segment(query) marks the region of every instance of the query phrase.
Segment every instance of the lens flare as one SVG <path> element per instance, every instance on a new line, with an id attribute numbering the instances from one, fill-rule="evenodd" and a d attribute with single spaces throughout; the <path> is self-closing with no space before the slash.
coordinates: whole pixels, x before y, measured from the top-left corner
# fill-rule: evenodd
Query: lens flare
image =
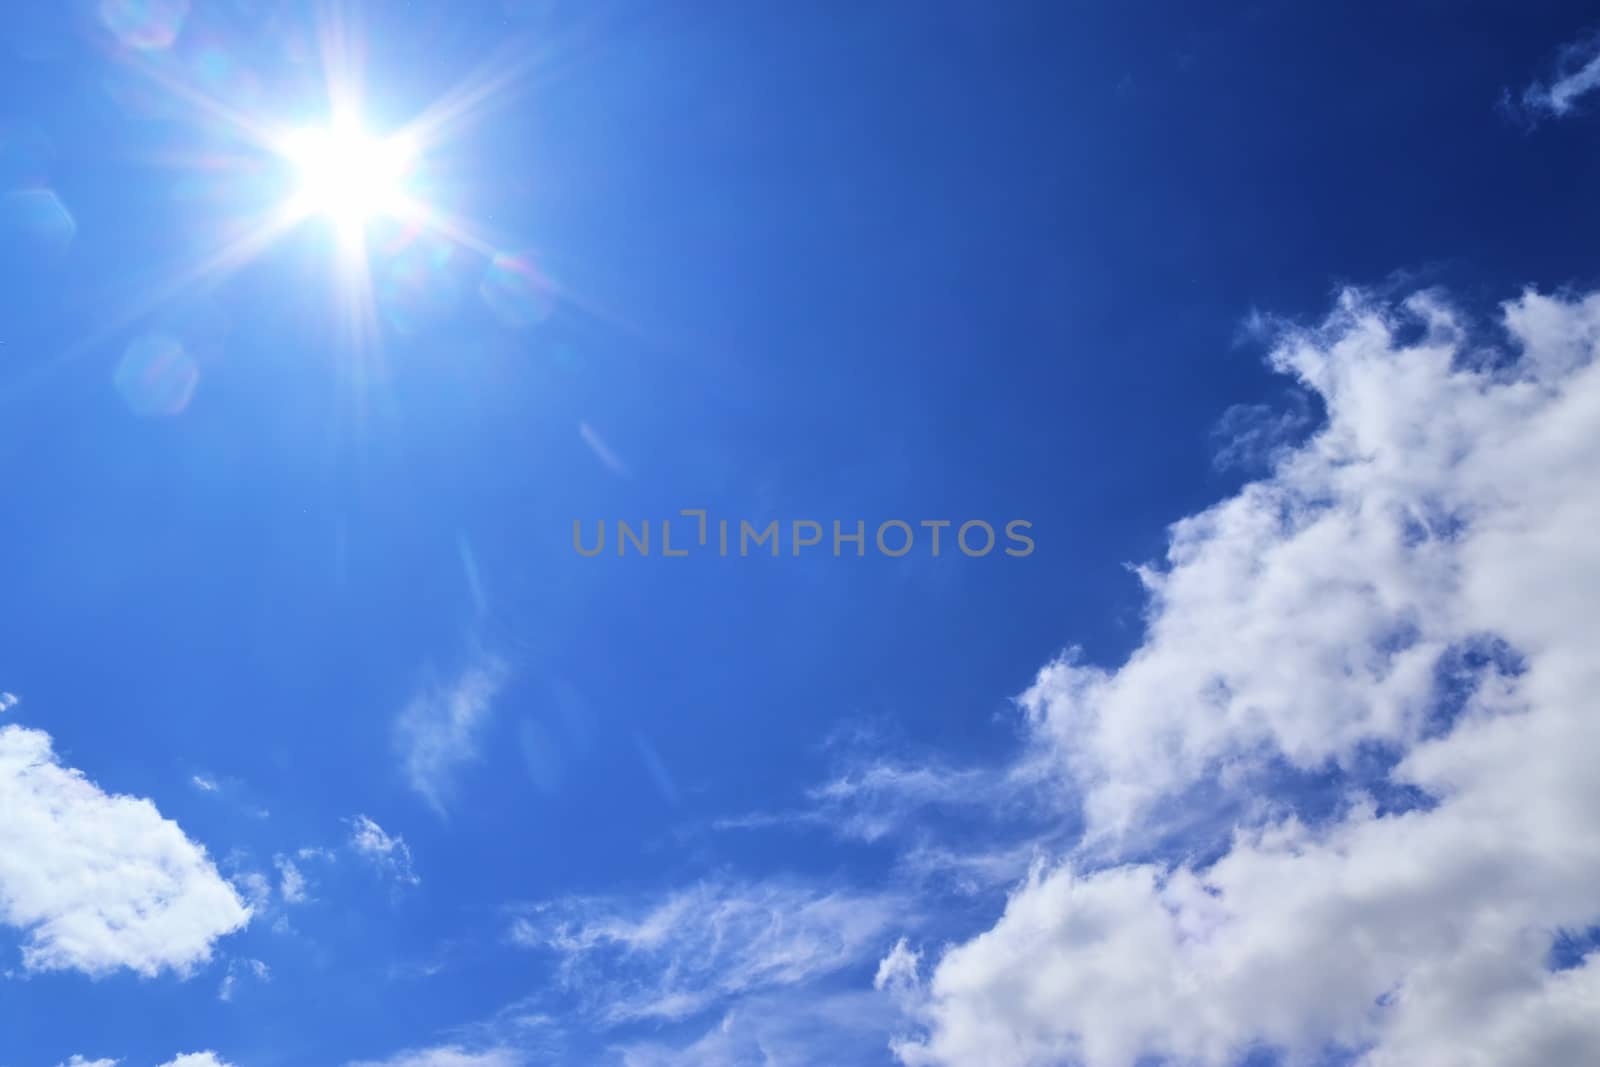
<path id="1" fill-rule="evenodd" d="M 417 335 L 447 320 L 455 311 L 459 302 L 460 288 L 456 278 L 452 246 L 443 240 L 423 236 L 394 254 L 383 274 L 378 293 L 379 304 L 385 320 L 401 335 Z"/>
<path id="2" fill-rule="evenodd" d="M 494 256 L 485 271 L 479 286 L 480 296 L 493 315 L 509 327 L 520 330 L 535 326 L 549 318 L 556 306 L 556 291 L 554 286 L 533 264 L 527 257 L 503 253 Z"/>
<path id="3" fill-rule="evenodd" d="M 0 235 L 12 249 L 24 251 L 36 257 L 35 262 L 54 262 L 64 257 L 72 242 L 77 228 L 73 217 L 55 193 L 48 189 L 37 188 L 6 191 L 0 195 Z"/>
<path id="4" fill-rule="evenodd" d="M 125 47 L 142 50 L 159 50 L 171 47 L 177 39 L 189 12 L 189 0 L 100 0 L 99 13 L 103 24 Z"/>
<path id="5" fill-rule="evenodd" d="M 199 379 L 199 367 L 178 340 L 162 334 L 148 334 L 132 341 L 115 370 L 114 385 L 133 414 L 147 417 L 177 415 L 187 407 Z"/>

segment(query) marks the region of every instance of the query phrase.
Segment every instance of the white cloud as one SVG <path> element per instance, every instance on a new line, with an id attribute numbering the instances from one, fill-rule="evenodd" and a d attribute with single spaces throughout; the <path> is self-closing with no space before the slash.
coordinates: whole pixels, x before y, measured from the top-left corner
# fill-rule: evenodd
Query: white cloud
<path id="1" fill-rule="evenodd" d="M 1044 853 L 1071 836 L 1066 832 L 1031 836 L 1014 842 L 987 846 L 956 846 L 926 842 L 907 848 L 899 857 L 898 870 L 901 875 L 922 886 L 963 896 L 974 897 L 1010 889 L 1020 883 Z M 1063 824 L 1064 832 L 1072 824 Z"/>
<path id="2" fill-rule="evenodd" d="M 1522 95 L 1522 103 L 1529 112 L 1563 116 L 1571 112 L 1580 98 L 1600 87 L 1600 36 L 1567 46 L 1558 59 L 1556 76 L 1544 83 L 1536 83 L 1528 87 Z"/>
<path id="3" fill-rule="evenodd" d="M 584 1000 L 587 1010 L 609 1025 L 637 1019 L 682 1019 L 711 1008 L 728 999 L 765 990 L 796 987 L 875 957 L 884 947 L 889 925 L 909 919 L 905 902 L 895 897 L 825 891 L 800 885 L 775 883 L 743 884 L 708 882 L 641 903 L 581 897 L 534 906 L 513 920 L 511 936 L 515 943 L 556 953 L 564 982 Z"/>
<path id="4" fill-rule="evenodd" d="M 365 815 L 357 815 L 351 821 L 350 847 L 401 883 L 412 885 L 420 884 L 420 880 L 413 870 L 411 852 L 401 835 L 389 835 L 373 820 Z"/>
<path id="5" fill-rule="evenodd" d="M 279 854 L 274 860 L 280 876 L 279 893 L 285 903 L 302 903 L 309 899 L 307 880 L 293 859 Z"/>
<path id="6" fill-rule="evenodd" d="M 353 1062 L 349 1067 L 519 1067 L 528 1062 L 524 1054 L 516 1050 L 504 1047 L 477 1051 L 470 1051 L 458 1046 L 442 1046 L 434 1048 L 406 1051 L 386 1060 Z"/>
<path id="7" fill-rule="evenodd" d="M 230 1065 L 219 1059 L 214 1052 L 206 1052 L 183 1054 L 164 1064 L 160 1067 L 230 1067 Z M 107 1058 L 90 1060 L 80 1055 L 73 1055 L 71 1058 L 56 1067 L 117 1067 L 121 1060 Z"/>
<path id="8" fill-rule="evenodd" d="M 8 691 L 0 691 L 0 714 L 15 706 L 20 702 L 18 697 L 14 694 Z"/>
<path id="9" fill-rule="evenodd" d="M 488 657 L 467 668 L 452 684 L 427 688 L 414 697 L 396 720 L 395 736 L 408 784 L 442 815 L 460 769 L 478 757 L 478 741 L 492 711 L 492 702 L 508 676 L 504 663 Z"/>
<path id="10" fill-rule="evenodd" d="M 886 957 L 881 960 L 874 978 L 874 988 L 880 991 L 897 991 L 915 988 L 919 984 L 922 954 L 910 948 L 905 938 L 901 938 Z"/>
<path id="11" fill-rule="evenodd" d="M 1279 459 L 1270 477 L 1174 527 L 1166 565 L 1141 572 L 1150 599 L 1144 643 L 1116 670 L 1068 656 L 1046 668 L 1021 702 L 1041 752 L 1052 753 L 1081 799 L 1088 831 L 1079 849 L 1034 869 L 992 929 L 944 952 L 923 981 L 898 948 L 883 972 L 908 989 L 922 1032 L 896 1046 L 906 1063 L 1128 1067 L 1146 1057 L 1222 1067 L 1261 1043 L 1307 1058 L 1341 1046 L 1366 1066 L 1557 1067 L 1600 1059 L 1600 954 L 1561 970 L 1549 965 L 1553 938 L 1600 922 L 1599 778 L 1592 769 L 1600 744 L 1600 610 L 1600 491 L 1600 295 L 1568 300 L 1528 294 L 1503 309 L 1515 353 L 1498 360 L 1483 353 L 1456 315 L 1434 299 L 1415 299 L 1399 312 L 1348 294 L 1322 329 L 1286 333 L 1272 360 L 1325 400 L 1328 425 Z M 1396 335 L 1420 321 L 1421 339 L 1403 344 Z"/>
<path id="12" fill-rule="evenodd" d="M 1310 429 L 1313 420 L 1299 394 L 1292 394 L 1287 407 L 1264 404 L 1235 404 L 1226 410 L 1212 430 L 1213 464 L 1219 470 L 1238 468 L 1254 473 L 1261 468 L 1268 467 L 1288 450 Z"/>
<path id="13" fill-rule="evenodd" d="M 869 993 L 845 992 L 821 995 L 773 995 L 748 998 L 719 1018 L 715 1024 L 678 1045 L 660 1040 L 637 1041 L 621 1044 L 613 1050 L 623 1067 L 807 1067 L 818 1064 L 876 1063 L 882 1059 L 890 1035 L 885 1025 L 887 1014 L 879 997 Z"/>
<path id="14" fill-rule="evenodd" d="M 982 769 L 957 769 L 934 765 L 900 764 L 874 760 L 846 771 L 808 792 L 817 817 L 836 834 L 868 842 L 876 841 L 921 823 L 930 810 L 1007 805 L 1012 798 L 1013 784 L 1004 775 L 998 777 Z"/>
<path id="15" fill-rule="evenodd" d="M 225 1002 L 230 1002 L 235 995 L 240 978 L 252 978 L 259 982 L 270 982 L 271 972 L 269 966 L 264 961 L 253 959 L 235 959 L 230 961 L 227 971 L 219 987 L 218 998 Z"/>
<path id="16" fill-rule="evenodd" d="M 258 871 L 244 870 L 231 876 L 230 881 L 235 890 L 247 904 L 253 915 L 258 917 L 270 909 L 272 892 L 271 883 L 267 876 Z M 230 866 L 240 860 L 236 854 L 230 857 Z"/>
<path id="17" fill-rule="evenodd" d="M 169 968 L 183 975 L 210 958 L 213 941 L 246 925 L 251 914 L 200 847 L 148 800 L 105 793 L 78 771 L 60 765 L 45 732 L 8 725 L 0 730 L 0 872 L 0 921 L 24 930 L 23 963 L 28 970 L 77 969 L 97 976 L 124 967 L 148 976 Z"/>
<path id="18" fill-rule="evenodd" d="M 216 780 L 206 775 L 198 774 L 191 775 L 191 784 L 197 789 L 203 792 L 215 792 L 219 791 L 220 787 Z"/>
<path id="19" fill-rule="evenodd" d="M 1042 847 L 1069 841 L 1075 828 L 1071 807 L 1061 795 L 1058 770 L 1038 758 L 1025 758 L 1007 766 L 954 767 L 940 762 L 891 759 L 852 751 L 828 780 L 807 790 L 807 805 L 795 810 L 757 813 L 716 820 L 712 827 L 723 831 L 779 829 L 819 830 L 843 840 L 897 846 L 899 879 L 932 890 L 945 890 L 968 896 L 1009 888 L 1023 880 Z M 871 746 L 879 740 L 868 736 L 861 743 Z"/>
<path id="20" fill-rule="evenodd" d="M 875 759 L 857 762 L 807 792 L 808 807 L 792 811 L 754 814 L 718 819 L 713 826 L 723 830 L 762 829 L 787 826 L 817 827 L 843 839 L 874 843 L 913 830 L 930 809 L 982 807 L 988 802 L 1001 801 L 1007 791 L 1004 776 L 997 776 L 981 768 L 959 769 L 930 764 L 900 763 Z"/>

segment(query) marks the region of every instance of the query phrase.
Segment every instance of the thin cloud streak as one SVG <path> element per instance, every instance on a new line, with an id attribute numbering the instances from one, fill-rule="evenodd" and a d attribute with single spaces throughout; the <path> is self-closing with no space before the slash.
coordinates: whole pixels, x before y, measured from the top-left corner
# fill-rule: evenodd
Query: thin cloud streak
<path id="1" fill-rule="evenodd" d="M 418 693 L 395 720 L 395 739 L 406 781 L 439 815 L 445 815 L 461 768 L 479 758 L 479 742 L 493 712 L 493 702 L 510 673 L 502 660 L 487 656 L 468 667 L 447 685 L 429 687 Z"/>

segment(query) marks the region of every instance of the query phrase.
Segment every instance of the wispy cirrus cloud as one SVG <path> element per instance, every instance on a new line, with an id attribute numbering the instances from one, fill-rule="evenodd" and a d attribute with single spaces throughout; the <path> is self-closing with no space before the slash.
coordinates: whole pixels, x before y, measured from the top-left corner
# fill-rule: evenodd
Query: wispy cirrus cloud
<path id="1" fill-rule="evenodd" d="M 212 1052 L 211 1051 L 183 1054 L 161 1065 L 161 1067 L 232 1067 Z M 81 1055 L 74 1055 L 57 1067 L 116 1067 L 123 1061 L 110 1058 L 88 1059 Z"/>
<path id="2" fill-rule="evenodd" d="M 355 853 L 401 884 L 416 885 L 421 882 L 414 870 L 410 848 L 401 835 L 389 835 L 377 822 L 365 815 L 358 815 L 350 820 L 351 832 L 348 844 Z"/>
<path id="3" fill-rule="evenodd" d="M 1066 843 L 1078 828 L 1056 768 L 1036 754 L 1026 754 L 1010 764 L 959 767 L 940 761 L 870 754 L 871 738 L 844 755 L 830 776 L 807 790 L 803 806 L 775 812 L 759 812 L 714 820 L 712 828 L 725 831 L 802 830 L 825 833 L 842 840 L 891 847 L 899 856 L 898 873 L 905 888 L 948 889 L 965 896 L 1006 888 L 1021 881 L 1042 847 Z"/>
<path id="4" fill-rule="evenodd" d="M 860 989 L 822 993 L 804 991 L 754 996 L 740 1001 L 708 1025 L 674 1042 L 658 1036 L 618 1042 L 611 1051 L 622 1067 L 762 1067 L 766 1065 L 867 1064 L 883 1062 L 893 1031 L 893 1017 L 875 992 Z"/>
<path id="5" fill-rule="evenodd" d="M 513 943 L 553 954 L 566 989 L 576 994 L 584 1012 L 607 1026 L 645 1019 L 679 1020 L 716 1008 L 733 999 L 765 991 L 801 987 L 853 965 L 868 963 L 887 945 L 887 931 L 912 913 L 908 901 L 893 895 L 836 891 L 794 882 L 750 882 L 709 881 L 647 899 L 571 898 L 522 907 L 511 923 L 510 936 Z"/>
<path id="6" fill-rule="evenodd" d="M 1212 429 L 1213 465 L 1219 470 L 1238 469 L 1254 473 L 1269 468 L 1276 459 L 1285 454 L 1311 429 L 1314 421 L 1300 393 L 1294 393 L 1288 405 L 1256 404 L 1236 404 L 1227 409 Z"/>
<path id="7" fill-rule="evenodd" d="M 479 757 L 480 737 L 492 714 L 493 702 L 509 675 L 506 663 L 494 657 L 481 657 L 446 684 L 430 685 L 417 694 L 400 714 L 395 723 L 395 739 L 407 782 L 438 814 L 445 814 L 460 769 Z"/>
<path id="8" fill-rule="evenodd" d="M 292 855 L 277 853 L 273 859 L 273 865 L 278 873 L 278 893 L 284 904 L 301 904 L 311 900 L 311 879 L 305 872 L 307 861 L 332 861 L 335 854 L 326 849 L 309 847 L 299 849 Z M 352 838 L 360 838 L 360 833 L 353 829 Z M 406 857 L 409 868 L 409 849 Z M 383 833 L 379 827 L 377 833 Z"/>
<path id="9" fill-rule="evenodd" d="M 263 983 L 271 981 L 271 969 L 264 961 L 256 959 L 238 958 L 230 961 L 226 972 L 218 988 L 218 999 L 227 1003 L 234 999 L 241 979 L 251 979 Z"/>
<path id="10" fill-rule="evenodd" d="M 530 1061 L 523 1052 L 507 1047 L 496 1047 L 472 1051 L 456 1044 L 429 1048 L 408 1050 L 383 1060 L 367 1060 L 349 1063 L 348 1067 L 520 1067 Z"/>
<path id="11" fill-rule="evenodd" d="M 1519 101 L 1526 114 L 1533 118 L 1566 116 L 1575 110 L 1581 99 L 1600 87 L 1600 34 L 1596 34 L 1562 48 L 1549 79 L 1530 84 L 1520 95 Z"/>
<path id="12" fill-rule="evenodd" d="M 258 819 L 270 818 L 270 811 L 252 797 L 253 790 L 239 779 L 220 776 L 206 771 L 196 771 L 189 776 L 188 783 L 193 789 L 203 794 L 221 799 L 230 807 L 242 814 Z"/>
<path id="13" fill-rule="evenodd" d="M 184 975 L 210 958 L 214 941 L 245 926 L 252 914 L 201 848 L 148 800 L 104 792 L 80 771 L 60 765 L 47 733 L 12 725 L 0 729 L 0 871 L 0 921 L 23 930 L 22 964 L 33 972 L 72 969 L 99 976 L 123 968 L 148 976 L 168 969 Z"/>

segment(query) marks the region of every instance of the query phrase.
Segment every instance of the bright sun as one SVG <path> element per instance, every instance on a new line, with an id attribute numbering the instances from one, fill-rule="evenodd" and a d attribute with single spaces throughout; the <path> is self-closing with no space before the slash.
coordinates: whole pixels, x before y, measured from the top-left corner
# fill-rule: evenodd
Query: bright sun
<path id="1" fill-rule="evenodd" d="M 298 186 L 295 205 L 306 214 L 323 214 L 342 229 L 358 228 L 375 215 L 399 213 L 404 206 L 406 181 L 410 173 L 414 152 L 403 137 L 377 138 L 351 123 L 325 128 L 304 128 L 287 135 L 282 146 L 283 155 L 296 167 Z"/>
<path id="2" fill-rule="evenodd" d="M 365 121 L 361 28 L 348 22 L 338 3 L 316 19 L 323 92 L 296 96 L 301 104 L 322 107 L 281 117 L 238 110 L 229 100 L 213 97 L 204 86 L 152 66 L 148 72 L 156 84 L 226 132 L 226 143 L 252 151 L 226 155 L 223 162 L 236 163 L 240 187 L 252 199 L 269 194 L 243 225 L 230 225 L 216 244 L 140 300 L 153 303 L 198 280 L 236 270 L 314 218 L 324 223 L 334 240 L 317 242 L 332 254 L 330 274 L 341 322 L 356 348 L 372 343 L 378 334 L 377 301 L 398 299 L 393 293 L 456 281 L 414 269 L 413 264 L 433 265 L 433 250 L 468 249 L 498 270 L 496 285 L 529 285 L 516 258 L 444 203 L 437 202 L 438 155 L 458 126 L 524 77 L 525 65 L 489 64 L 398 125 Z M 374 284 L 373 256 L 383 259 L 386 287 L 381 293 Z M 425 254 L 396 262 L 422 236 L 428 241 Z"/>

